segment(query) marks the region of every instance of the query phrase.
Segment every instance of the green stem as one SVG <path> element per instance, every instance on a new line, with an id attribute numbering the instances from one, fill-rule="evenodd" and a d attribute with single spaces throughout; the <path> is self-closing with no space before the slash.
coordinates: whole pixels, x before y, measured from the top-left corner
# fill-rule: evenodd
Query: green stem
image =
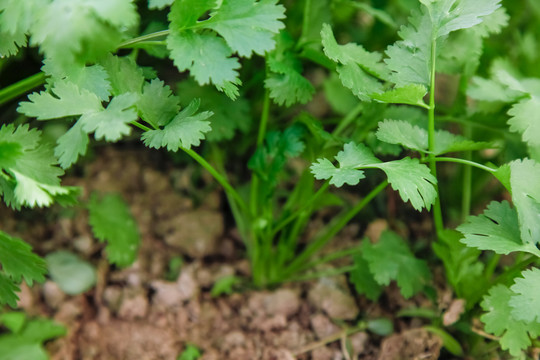
<path id="1" fill-rule="evenodd" d="M 225 177 L 221 174 L 213 167 L 203 158 L 197 153 L 191 149 L 181 147 L 182 150 L 190 156 L 196 161 L 204 168 L 222 185 L 225 190 L 236 202 L 242 210 L 247 211 L 247 207 L 244 201 L 234 188 L 230 184 Z"/>
<path id="2" fill-rule="evenodd" d="M 290 263 L 288 267 L 284 269 L 283 274 L 286 276 L 296 272 L 311 258 L 311 256 L 323 247 L 359 212 L 377 195 L 389 184 L 386 180 L 380 184 L 369 193 L 365 197 L 352 208 L 335 219 L 335 220 L 327 230 L 327 231 L 314 240 L 305 250 Z"/>
<path id="3" fill-rule="evenodd" d="M 35 88 L 45 83 L 46 76 L 44 72 L 40 72 L 17 82 L 6 87 L 0 90 L 0 105 L 2 105 L 13 99 L 18 97 Z"/>
<path id="4" fill-rule="evenodd" d="M 429 152 L 428 157 L 431 172 L 436 179 L 437 175 L 436 161 L 434 152 L 435 148 L 435 87 L 436 53 L 436 35 L 433 33 L 431 44 L 431 58 L 430 81 L 430 93 L 428 117 L 428 148 Z M 435 185 L 437 196 L 433 209 L 434 222 L 436 233 L 439 234 L 443 231 L 444 227 L 441 208 L 438 184 Z"/>
<path id="5" fill-rule="evenodd" d="M 329 185 L 329 181 L 326 181 L 318 190 L 309 200 L 306 204 L 291 214 L 285 219 L 279 222 L 274 228 L 272 233 L 272 237 L 276 236 L 275 235 L 292 221 L 305 211 L 309 209 L 322 194 L 328 189 Z"/>
<path id="6" fill-rule="evenodd" d="M 142 124 L 137 121 L 132 121 L 131 124 L 146 132 L 147 131 L 153 130 L 152 129 Z"/>
<path id="7" fill-rule="evenodd" d="M 126 41 L 122 43 L 118 46 L 118 49 L 123 48 L 129 48 L 138 43 L 156 39 L 156 38 L 160 38 L 165 36 L 169 36 L 170 30 L 163 30 L 161 31 L 156 32 L 149 34 L 143 35 Z"/>
<path id="8" fill-rule="evenodd" d="M 355 248 L 346 249 L 334 252 L 321 258 L 311 262 L 302 267 L 299 271 L 307 270 L 315 267 L 322 264 L 329 262 L 351 255 L 358 253 L 362 251 L 360 247 L 353 247 Z"/>
<path id="9" fill-rule="evenodd" d="M 266 135 L 266 131 L 268 123 L 270 106 L 270 95 L 268 90 L 266 90 L 263 101 L 263 106 L 260 121 L 257 139 L 257 149 L 263 145 L 264 139 Z M 256 218 L 258 207 L 259 178 L 257 174 L 253 173 L 251 182 L 250 201 L 250 207 L 253 217 Z"/>
<path id="10" fill-rule="evenodd" d="M 435 161 L 440 162 L 448 162 L 459 163 L 467 165 L 478 168 L 491 173 L 495 173 L 497 170 L 484 165 L 482 165 L 473 161 L 468 160 L 459 158 L 443 157 L 437 157 L 436 156 Z"/>
<path id="11" fill-rule="evenodd" d="M 332 133 L 332 135 L 336 137 L 340 135 L 343 130 L 353 121 L 357 118 L 360 112 L 362 111 L 363 107 L 362 103 L 360 103 L 352 109 L 339 123 Z"/>

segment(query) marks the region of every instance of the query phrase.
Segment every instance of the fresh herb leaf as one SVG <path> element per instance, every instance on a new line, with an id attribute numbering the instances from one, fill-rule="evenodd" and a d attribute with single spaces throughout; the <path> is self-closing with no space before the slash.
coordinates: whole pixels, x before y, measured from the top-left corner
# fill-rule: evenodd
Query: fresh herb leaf
<path id="1" fill-rule="evenodd" d="M 535 245 L 522 242 L 521 237 L 516 210 L 510 207 L 510 204 L 506 201 L 501 202 L 491 202 L 487 207 L 483 214 L 476 216 L 469 216 L 464 224 L 460 225 L 457 230 L 463 233 L 465 237 L 460 241 L 468 246 L 477 248 L 481 250 L 491 250 L 499 254 L 507 254 L 511 252 L 519 251 L 528 252 L 540 257 L 540 252 Z"/>
<path id="2" fill-rule="evenodd" d="M 512 309 L 512 316 L 517 320 L 521 320 L 528 324 L 537 324 L 540 329 L 540 269 L 536 268 L 532 268 L 521 273 L 522 277 L 515 278 L 515 283 L 509 289 L 514 293 L 509 301 L 509 304 Z"/>
<path id="3" fill-rule="evenodd" d="M 164 84 L 164 82 L 158 79 L 154 79 L 149 83 L 145 83 L 142 94 L 139 98 L 136 104 L 142 119 L 153 126 L 157 127 L 167 125 L 171 120 L 180 110 L 179 99 L 172 94 L 170 87 Z"/>
<path id="4" fill-rule="evenodd" d="M 151 130 L 144 132 L 141 137 L 146 146 L 158 149 L 166 146 L 168 151 L 176 151 L 181 147 L 189 149 L 193 146 L 198 146 L 201 140 L 205 138 L 205 133 L 211 130 L 208 119 L 213 114 L 207 111 L 195 114 L 199 107 L 200 101 L 194 100 L 183 110 L 161 129 Z"/>
<path id="5" fill-rule="evenodd" d="M 409 84 L 402 87 L 395 88 L 389 91 L 383 93 L 377 94 L 371 94 L 370 97 L 375 100 L 386 103 L 401 104 L 408 104 L 422 107 L 427 108 L 427 106 L 423 100 L 424 97 L 427 93 L 427 89 L 423 85 L 415 84 Z"/>
<path id="6" fill-rule="evenodd" d="M 89 222 L 92 228 L 94 235 L 101 241 L 107 241 L 106 251 L 107 256 L 111 262 L 121 267 L 125 267 L 131 265 L 136 257 L 140 242 L 140 236 L 138 231 L 137 224 L 124 201 L 120 195 L 106 195 L 101 199 L 95 192 L 90 198 L 88 203 L 89 217 Z"/>
<path id="7" fill-rule="evenodd" d="M 510 126 L 510 131 L 521 133 L 523 141 L 532 146 L 540 146 L 540 137 L 537 135 L 540 134 L 540 123 L 534 115 L 540 113 L 540 98 L 534 96 L 528 99 L 524 99 L 512 106 L 512 107 L 507 113 L 512 117 L 507 121 Z"/>
<path id="8" fill-rule="evenodd" d="M 512 195 L 512 199 L 517 211 L 522 240 L 526 243 L 533 244 L 538 244 L 540 241 L 540 183 L 533 181 L 532 183 L 530 179 L 540 179 L 540 164 L 530 159 L 517 160 L 510 163 L 510 179 Z"/>
<path id="9" fill-rule="evenodd" d="M 368 262 L 360 255 L 354 255 L 353 257 L 355 269 L 350 272 L 350 279 L 356 290 L 359 294 L 363 294 L 369 299 L 376 302 L 383 291 L 383 287 L 375 280 L 374 276 L 370 270 Z"/>
<path id="10" fill-rule="evenodd" d="M 396 234 L 390 231 L 384 231 L 378 242 L 373 244 L 367 239 L 363 240 L 361 245 L 362 251 L 362 256 L 367 262 L 376 282 L 380 285 L 388 285 L 392 279 L 396 281 L 400 289 L 401 294 L 406 298 L 410 297 L 421 290 L 430 279 L 430 271 L 425 261 L 416 258 L 402 238 Z"/>
<path id="11" fill-rule="evenodd" d="M 510 289 L 503 285 L 499 284 L 491 288 L 488 295 L 484 299 L 480 306 L 487 312 L 480 317 L 483 323 L 484 321 L 486 331 L 500 338 L 499 342 L 503 350 L 509 350 L 510 354 L 514 356 L 518 356 L 522 350 L 531 345 L 531 338 L 537 338 L 540 334 L 540 322 L 533 322 L 529 323 L 515 318 L 512 314 L 513 309 L 510 305 L 513 293 Z"/>

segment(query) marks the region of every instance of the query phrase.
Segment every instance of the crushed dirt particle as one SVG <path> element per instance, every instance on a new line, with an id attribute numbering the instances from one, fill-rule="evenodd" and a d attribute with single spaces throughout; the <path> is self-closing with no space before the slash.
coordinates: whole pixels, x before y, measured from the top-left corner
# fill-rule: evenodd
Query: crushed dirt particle
<path id="1" fill-rule="evenodd" d="M 324 311 L 329 317 L 337 319 L 348 320 L 356 318 L 359 312 L 358 306 L 349 291 L 339 286 L 335 279 L 327 278 L 322 278 L 309 292 L 309 299 L 312 305 L 316 308 Z"/>
<path id="2" fill-rule="evenodd" d="M 439 354 L 442 346 L 442 341 L 438 336 L 423 329 L 410 329 L 399 334 L 395 334 L 383 340 L 381 347 L 381 351 L 377 360 L 435 360 L 439 358 Z"/>

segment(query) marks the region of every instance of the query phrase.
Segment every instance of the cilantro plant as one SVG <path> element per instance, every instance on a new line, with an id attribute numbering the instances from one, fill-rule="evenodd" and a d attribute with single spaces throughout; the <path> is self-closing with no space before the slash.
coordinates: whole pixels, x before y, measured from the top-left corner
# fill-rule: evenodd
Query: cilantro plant
<path id="1" fill-rule="evenodd" d="M 0 126 L 0 196 L 14 209 L 76 203 L 79 189 L 60 185 L 60 177 L 87 154 L 93 141 L 114 143 L 126 138 L 139 138 L 147 148 L 184 153 L 210 173 L 223 188 L 252 266 L 252 282 L 259 287 L 326 275 L 349 273 L 357 291 L 376 301 L 386 285 L 395 280 L 403 296 L 408 298 L 430 286 L 428 262 L 417 257 L 410 241 L 388 230 L 375 244 L 363 239 L 360 245 L 321 256 L 320 251 L 362 210 L 370 210 L 377 195 L 394 190 L 409 209 L 433 211 L 433 251 L 445 267 L 447 279 L 458 297 L 466 300 L 467 318 L 479 316 L 485 328 L 472 330 L 496 340 L 513 356 L 521 356 L 540 333 L 538 307 L 539 289 L 540 189 L 534 180 L 540 178 L 538 126 L 534 116 L 540 105 L 539 74 L 520 74 L 507 59 L 493 59 L 489 73 L 483 73 L 482 47 L 489 37 L 501 33 L 510 20 L 500 0 L 432 0 L 389 2 L 386 12 L 364 2 L 344 0 L 305 0 L 287 8 L 276 0 L 149 0 L 147 5 L 129 0 L 92 1 L 78 0 L 0 0 L 0 66 L 36 48 L 41 58 L 41 72 L 0 90 L 0 106 L 40 87 L 17 104 L 18 117 Z M 86 204 L 95 237 L 107 243 L 105 251 L 111 263 L 126 267 L 135 260 L 140 236 L 127 207 L 117 195 L 92 195 Z M 45 263 L 21 240 L 1 232 L 0 237 L 0 303 L 15 306 L 17 286 L 23 278 L 28 283 L 44 280 Z M 362 36 L 367 48 L 379 49 L 394 39 L 399 22 L 398 40 L 381 52 L 367 50 L 355 42 L 340 44 L 341 33 L 359 34 L 345 18 L 359 9 L 377 21 L 377 30 Z M 501 183 L 513 201 L 490 202 L 483 214 L 471 216 L 476 187 L 488 184 L 476 171 L 481 171 Z M 314 234 L 307 231 L 310 219 L 322 208 L 339 205 L 344 208 Z M 319 120 L 316 111 L 297 111 L 314 97 L 322 94 L 337 116 Z M 455 100 L 437 95 L 445 81 L 436 74 L 459 75 Z M 360 200 L 351 202 L 336 195 L 332 187 L 357 186 Z M 353 264 L 330 270 L 320 270 L 320 265 L 352 254 Z M 142 65 L 156 59 L 171 63 L 182 76 L 163 76 L 174 72 Z M 38 128 L 47 129 L 47 123 L 64 127 L 51 145 Z M 216 295 L 230 291 L 238 280 L 232 278 L 216 284 Z M 455 216 L 455 196 L 445 196 L 457 181 L 460 185 L 459 216 Z M 490 108 L 498 122 L 496 132 L 485 118 Z M 501 155 L 489 162 L 478 154 L 499 151 Z M 503 268 L 500 255 L 512 254 L 511 265 Z M 317 72 L 325 74 L 322 86 L 318 84 Z M 408 20 L 398 17 L 412 9 Z M 459 170 L 459 180 L 450 172 Z"/>

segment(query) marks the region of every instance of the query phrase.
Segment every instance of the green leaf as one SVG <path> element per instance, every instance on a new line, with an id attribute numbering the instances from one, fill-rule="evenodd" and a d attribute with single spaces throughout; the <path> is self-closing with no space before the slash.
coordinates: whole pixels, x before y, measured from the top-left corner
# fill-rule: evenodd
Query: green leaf
<path id="1" fill-rule="evenodd" d="M 460 241 L 468 246 L 477 248 L 481 250 L 491 250 L 499 254 L 505 254 L 518 251 L 528 252 L 540 257 L 540 252 L 534 245 L 521 242 L 520 232 L 517 213 L 515 209 L 511 208 L 507 201 L 499 202 L 492 201 L 482 215 L 476 216 L 469 216 L 464 224 L 458 226 L 457 230 L 463 233 L 465 237 Z"/>
<path id="2" fill-rule="evenodd" d="M 263 56 L 266 51 L 272 50 L 275 46 L 274 35 L 278 33 L 285 25 L 279 20 L 285 18 L 285 8 L 281 5 L 277 5 L 277 0 L 223 0 L 220 6 L 211 18 L 203 22 L 206 28 L 212 29 L 221 35 L 225 40 L 231 49 L 243 57 L 250 57 L 253 52 Z"/>
<path id="3" fill-rule="evenodd" d="M 277 185 L 278 179 L 284 168 L 288 159 L 299 155 L 304 150 L 305 146 L 302 140 L 304 133 L 303 127 L 293 125 L 282 132 L 276 131 L 272 131 L 267 134 L 263 145 L 257 149 L 248 163 L 248 167 L 259 175 L 262 180 L 266 183 L 266 195 L 269 195 Z"/>
<path id="4" fill-rule="evenodd" d="M 200 99 L 201 107 L 209 111 L 214 114 L 209 118 L 211 129 L 206 135 L 207 141 L 214 141 L 231 140 L 237 131 L 246 132 L 251 126 L 253 121 L 250 112 L 249 102 L 245 98 L 240 97 L 233 101 L 228 97 L 214 88 L 209 86 L 199 86 L 194 80 L 187 80 L 182 82 L 178 86 L 179 96 L 182 104 L 187 105 L 196 99 Z"/>
<path id="5" fill-rule="evenodd" d="M 27 42 L 27 38 L 26 34 L 29 32 L 32 25 L 40 14 L 46 4 L 44 2 L 37 0 L 20 1 L 14 0 L 5 0 L 0 3 L 0 57 L 4 57 L 14 55 L 18 52 L 18 48 L 26 46 Z"/>
<path id="6" fill-rule="evenodd" d="M 368 330 L 373 333 L 382 336 L 387 336 L 393 333 L 394 332 L 394 328 L 393 323 L 390 319 L 386 318 L 379 318 L 375 319 L 372 319 L 367 322 L 367 330 Z"/>
<path id="7" fill-rule="evenodd" d="M 412 159 L 407 157 L 399 160 L 379 164 L 376 166 L 387 173 L 389 182 L 394 190 L 398 190 L 401 197 L 404 202 L 410 201 L 413 207 L 419 211 L 423 208 L 429 210 L 432 204 L 434 204 L 437 197 L 437 192 L 434 186 L 437 182 L 436 178 L 432 175 L 429 169 L 426 165 L 420 163 L 418 159 Z"/>
<path id="8" fill-rule="evenodd" d="M 438 327 L 430 326 L 424 326 L 423 328 L 428 331 L 435 334 L 441 338 L 443 342 L 443 346 L 454 356 L 463 357 L 464 353 L 463 349 L 458 341 L 450 334 L 444 330 Z"/>
<path id="9" fill-rule="evenodd" d="M 164 84 L 164 82 L 158 79 L 154 79 L 149 83 L 145 83 L 142 94 L 139 98 L 136 104 L 142 119 L 153 126 L 163 126 L 169 123 L 172 119 L 180 110 L 179 99 L 172 94 L 170 87 Z"/>
<path id="10" fill-rule="evenodd" d="M 421 152 L 428 153 L 428 132 L 419 126 L 413 125 L 406 121 L 398 120 L 386 120 L 380 122 L 376 135 L 379 140 L 392 144 L 399 144 L 407 148 Z M 443 130 L 439 130 L 435 132 L 435 141 L 434 154 L 438 155 L 449 152 L 453 152 L 475 150 L 486 148 L 493 145 L 487 142 L 476 142 L 469 140 L 462 136 L 453 134 Z"/>
<path id="11" fill-rule="evenodd" d="M 116 48 L 120 41 L 122 31 L 138 24 L 138 17 L 135 6 L 131 0 L 92 1 L 78 0 L 56 0 L 44 6 L 32 25 L 31 45 L 38 45 L 47 58 L 51 58 L 63 63 L 65 67 L 75 66 L 96 60 Z"/>
<path id="12" fill-rule="evenodd" d="M 11 279 L 2 272 L 0 272 L 0 305 L 5 305 L 6 304 L 13 308 L 17 308 L 17 302 L 19 299 L 16 294 L 21 289 L 16 285 L 15 285 Z"/>
<path id="13" fill-rule="evenodd" d="M 522 239 L 525 243 L 536 244 L 540 243 L 540 183 L 535 181 L 531 181 L 531 179 L 540 179 L 540 164 L 530 159 L 517 160 L 510 163 L 511 174 L 510 179 L 513 203 L 517 210 L 520 229 Z"/>
<path id="14" fill-rule="evenodd" d="M 397 282 L 401 293 L 406 299 L 422 290 L 424 286 L 430 279 L 430 271 L 425 261 L 415 258 L 408 246 L 402 238 L 396 234 L 390 231 L 384 231 L 378 242 L 373 245 L 369 240 L 365 239 L 361 243 L 362 252 L 362 256 L 369 265 L 370 270 L 378 284 L 386 286 L 393 280 Z"/>
<path id="15" fill-rule="evenodd" d="M 177 360 L 195 360 L 199 359 L 202 355 L 199 349 L 195 346 L 191 345 L 187 345 L 187 346 L 180 356 L 179 355 Z"/>
<path id="16" fill-rule="evenodd" d="M 340 64 L 345 65 L 357 64 L 367 73 L 377 78 L 386 79 L 388 75 L 388 71 L 382 61 L 382 54 L 375 52 L 368 52 L 360 45 L 351 43 L 343 45 L 339 45 L 336 41 L 331 28 L 327 23 L 322 25 L 321 35 L 324 53 L 332 60 Z"/>
<path id="17" fill-rule="evenodd" d="M 97 277 L 95 268 L 89 263 L 83 260 L 73 253 L 65 251 L 58 251 L 49 254 L 45 257 L 52 280 L 57 283 L 60 288 L 65 293 L 69 295 L 77 295 L 83 293 L 91 288 L 95 285 Z"/>
<path id="18" fill-rule="evenodd" d="M 7 312 L 0 315 L 0 324 L 1 324 L 14 333 L 19 333 L 22 329 L 26 322 L 27 318 L 26 314 L 23 312 Z"/>
<path id="19" fill-rule="evenodd" d="M 343 150 L 339 152 L 335 158 L 339 162 L 339 167 L 335 167 L 328 159 L 318 159 L 310 168 L 316 179 L 323 180 L 330 179 L 330 184 L 340 187 L 344 184 L 355 185 L 359 183 L 365 176 L 363 171 L 356 168 L 366 165 L 381 163 L 366 146 L 362 144 L 356 144 L 351 142 L 344 145 Z"/>
<path id="20" fill-rule="evenodd" d="M 101 200 L 95 192 L 90 198 L 88 205 L 89 215 L 89 222 L 92 228 L 94 234 L 99 240 L 107 242 L 106 251 L 109 261 L 121 267 L 125 267 L 131 265 L 136 257 L 140 241 L 140 237 L 136 223 L 127 206 L 120 195 L 105 195 Z"/>
<path id="21" fill-rule="evenodd" d="M 512 290 L 513 294 L 509 302 L 509 304 L 512 309 L 512 316 L 517 320 L 521 320 L 528 324 L 535 323 L 540 327 L 540 269 L 536 268 L 532 268 L 521 273 L 522 277 L 515 278 L 515 284 L 510 289 Z"/>
<path id="22" fill-rule="evenodd" d="M 28 96 L 29 102 L 21 102 L 18 107 L 17 111 L 31 117 L 35 117 L 39 120 L 45 120 L 79 115 L 90 112 L 95 112 L 101 109 L 101 101 L 96 94 L 92 93 L 85 89 L 81 89 L 76 85 L 67 81 L 57 81 L 51 89 L 51 93 L 43 91 L 39 93 L 34 93 Z"/>
<path id="23" fill-rule="evenodd" d="M 127 56 L 121 57 L 115 55 L 109 54 L 107 56 L 100 60 L 100 64 L 104 67 L 108 74 L 108 76 L 111 86 L 113 95 L 120 95 L 124 93 L 132 93 L 141 94 L 144 82 L 144 78 L 142 70 L 135 62 L 132 58 Z"/>
<path id="24" fill-rule="evenodd" d="M 336 69 L 338 73 L 343 85 L 351 90 L 353 94 L 363 101 L 370 101 L 370 94 L 383 92 L 383 87 L 381 83 L 362 69 L 358 64 L 348 64 L 346 65 L 338 65 Z"/>
<path id="25" fill-rule="evenodd" d="M 486 313 L 479 318 L 484 322 L 486 331 L 500 338 L 499 342 L 503 350 L 509 350 L 510 354 L 517 357 L 524 349 L 531 345 L 531 338 L 537 338 L 540 334 L 540 323 L 536 322 L 529 323 L 516 319 L 512 314 L 513 309 L 509 304 L 513 295 L 512 291 L 502 284 L 498 284 L 490 289 L 489 294 L 485 296 L 481 305 Z"/>
<path id="26" fill-rule="evenodd" d="M 422 107 L 427 108 L 427 106 L 423 100 L 424 96 L 427 94 L 427 90 L 425 86 L 416 84 L 409 84 L 402 87 L 395 88 L 392 90 L 383 93 L 377 94 L 371 94 L 370 97 L 375 100 L 386 103 L 401 104 L 407 104 L 414 105 Z"/>
<path id="27" fill-rule="evenodd" d="M 293 51 L 295 43 L 287 32 L 282 31 L 278 39 L 278 45 L 274 51 L 267 55 L 267 64 L 268 66 L 267 77 L 265 81 L 265 87 L 270 90 L 270 96 L 277 104 L 281 105 L 290 106 L 296 103 L 300 103 L 304 104 L 311 99 L 315 90 L 312 84 L 305 78 L 301 75 L 302 69 L 301 63 L 296 57 Z"/>
<path id="28" fill-rule="evenodd" d="M 194 100 L 183 110 L 166 125 L 161 129 L 146 131 L 141 137 L 146 146 L 158 149 L 166 146 L 168 151 L 176 151 L 181 147 L 189 149 L 193 146 L 198 146 L 201 140 L 205 138 L 205 133 L 211 130 L 208 119 L 213 114 L 207 111 L 195 114 L 199 107 L 200 101 Z"/>
<path id="29" fill-rule="evenodd" d="M 86 154 L 89 138 L 87 133 L 83 129 L 83 123 L 80 119 L 65 133 L 57 139 L 57 145 L 54 150 L 54 154 L 58 159 L 60 166 L 64 169 L 68 168 L 77 161 L 78 157 Z"/>
<path id="30" fill-rule="evenodd" d="M 236 89 L 236 85 L 240 84 L 237 71 L 240 67 L 238 59 L 231 57 L 232 51 L 227 45 L 223 39 L 209 33 L 201 34 L 189 30 L 180 32 L 171 32 L 167 39 L 167 46 L 170 51 L 171 56 L 176 67 L 181 71 L 189 70 L 200 85 L 204 85 L 212 82 L 219 90 L 224 90 L 226 86 L 231 86 Z M 237 90 L 232 91 L 237 94 Z"/>
<path id="31" fill-rule="evenodd" d="M 540 113 L 540 98 L 536 97 L 532 97 L 527 99 L 523 99 L 512 107 L 507 113 L 512 117 L 507 121 L 510 126 L 510 131 L 521 133 L 523 141 L 527 143 L 531 146 L 540 146 L 540 137 L 537 135 L 540 134 L 540 123 L 536 115 Z"/>
<path id="32" fill-rule="evenodd" d="M 353 255 L 354 264 L 355 268 L 350 273 L 350 280 L 355 287 L 358 294 L 363 294 L 372 301 L 376 302 L 383 291 L 383 288 L 374 278 L 369 268 L 368 262 L 360 255 Z"/>
<path id="33" fill-rule="evenodd" d="M 217 297 L 224 294 L 228 294 L 229 295 L 233 293 L 234 287 L 240 283 L 240 279 L 235 276 L 225 276 L 220 278 L 216 281 L 212 287 L 211 292 L 211 297 Z"/>
<path id="34" fill-rule="evenodd" d="M 67 195 L 76 189 L 60 187 L 60 177 L 63 173 L 62 169 L 57 167 L 52 148 L 48 145 L 41 143 L 41 132 L 34 129 L 30 130 L 28 125 L 23 125 L 16 128 L 11 124 L 0 127 L 0 155 L 4 155 L 0 159 L 0 170 L 4 170 L 4 176 L 0 178 L 0 195 L 4 195 L 4 201 L 17 210 L 22 206 L 49 206 L 57 195 Z"/>
<path id="35" fill-rule="evenodd" d="M 148 8 L 151 9 L 156 9 L 161 10 L 168 6 L 171 6 L 174 2 L 174 0 L 148 0 Z"/>
<path id="36" fill-rule="evenodd" d="M 2 266 L 2 271 L 17 283 L 19 283 L 23 277 L 27 284 L 31 286 L 34 281 L 43 282 L 45 279 L 46 268 L 44 260 L 32 252 L 31 246 L 19 238 L 12 237 L 5 233 L 0 231 L 0 263 Z"/>

